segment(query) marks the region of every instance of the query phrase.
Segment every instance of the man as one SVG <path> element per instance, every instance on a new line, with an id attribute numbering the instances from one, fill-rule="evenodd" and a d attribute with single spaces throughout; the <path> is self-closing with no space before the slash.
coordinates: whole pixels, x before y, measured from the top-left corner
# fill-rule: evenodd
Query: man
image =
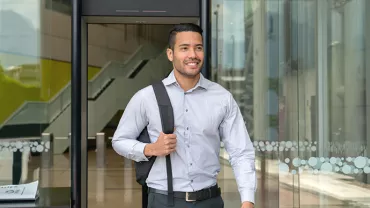
<path id="1" fill-rule="evenodd" d="M 256 185 L 256 180 L 254 159 L 255 155 L 253 146 L 251 142 L 241 114 L 237 104 L 230 93 L 219 85 L 204 78 L 200 73 L 204 58 L 202 30 L 199 26 L 192 24 L 178 24 L 171 30 L 167 52 L 168 59 L 173 63 L 173 70 L 169 76 L 163 80 L 173 107 L 175 123 L 175 129 L 173 134 L 165 135 L 162 131 L 160 116 L 155 95 L 151 85 L 140 90 L 132 97 L 126 108 L 112 140 L 113 147 L 118 154 L 135 161 L 147 161 L 150 156 L 158 156 L 148 176 L 147 183 L 149 189 L 148 208 L 167 208 L 167 180 L 165 155 L 170 154 L 173 174 L 173 192 L 192 192 L 202 190 L 208 191 L 217 188 L 217 176 L 220 170 L 219 158 L 220 144 L 221 138 L 230 157 L 230 161 L 235 175 L 242 202 L 241 208 L 253 208 Z M 220 194 L 210 198 L 190 203 L 183 198 L 175 198 L 175 208 L 195 207 L 200 208 L 220 208 L 225 206 Z M 139 142 L 136 139 L 145 127 L 147 127 L 152 143 L 148 144 Z"/>

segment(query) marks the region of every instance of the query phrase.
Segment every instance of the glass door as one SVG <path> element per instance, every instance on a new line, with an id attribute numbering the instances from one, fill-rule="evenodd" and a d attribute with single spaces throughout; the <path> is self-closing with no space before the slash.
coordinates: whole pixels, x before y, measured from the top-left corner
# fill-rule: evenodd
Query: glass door
<path id="1" fill-rule="evenodd" d="M 220 0 L 212 2 L 212 79 L 231 91 L 238 103 L 255 146 L 258 176 L 257 207 L 368 207 L 369 171 L 369 137 L 367 131 L 369 125 L 368 104 L 369 52 L 367 54 L 369 27 L 365 22 L 370 16 L 365 12 L 369 5 L 367 0 L 302 0 L 298 1 L 288 0 L 256 0 L 224 1 Z M 224 185 L 230 193 L 238 194 L 237 186 L 225 181 Z M 233 179 L 232 172 L 225 171 L 220 180 Z M 235 206 L 235 199 L 226 197 L 225 206 Z M 227 152 L 222 155 L 227 160 Z"/>

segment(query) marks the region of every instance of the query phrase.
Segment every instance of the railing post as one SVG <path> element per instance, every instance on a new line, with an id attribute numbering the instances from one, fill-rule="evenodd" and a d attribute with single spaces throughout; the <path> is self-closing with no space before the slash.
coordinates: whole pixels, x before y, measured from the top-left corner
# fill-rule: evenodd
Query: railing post
<path id="1" fill-rule="evenodd" d="M 133 170 L 133 161 L 125 157 L 123 157 L 124 159 L 124 163 L 123 161 L 124 170 L 123 183 L 125 187 L 125 188 L 129 188 L 134 187 L 134 180 L 131 179 L 135 178 L 135 176 L 132 170 Z M 133 200 L 133 194 L 132 192 L 128 192 L 128 193 L 124 195 L 123 200 L 126 202 L 131 203 Z M 148 195 L 147 197 L 146 189 L 143 189 L 142 196 L 144 197 L 142 203 L 143 207 L 147 208 L 147 200 L 146 202 Z"/>
<path id="2" fill-rule="evenodd" d="M 12 183 L 13 185 L 17 185 L 21 183 L 20 182 L 22 175 L 22 152 L 18 149 L 14 152 L 13 152 L 12 177 Z"/>
<path id="3" fill-rule="evenodd" d="M 105 137 L 105 133 L 104 133 L 101 132 L 96 134 L 96 162 L 97 168 L 104 168 L 105 166 L 105 152 L 106 144 Z"/>
<path id="4" fill-rule="evenodd" d="M 97 175 L 96 186 L 96 200 L 98 203 L 99 204 L 104 203 L 105 193 L 105 169 L 103 168 L 98 168 L 96 171 Z"/>
<path id="5" fill-rule="evenodd" d="M 41 153 L 41 158 L 40 179 L 40 183 L 41 187 L 51 187 L 52 185 L 53 177 L 52 179 L 53 173 L 50 169 L 53 168 L 54 162 L 54 135 L 50 133 L 42 133 L 41 140 L 41 144 L 43 144 L 43 150 Z"/>
<path id="6" fill-rule="evenodd" d="M 106 144 L 105 137 L 105 133 L 101 132 L 100 132 L 96 134 L 96 165 L 98 169 L 97 170 L 97 185 L 96 183 L 97 190 L 96 199 L 98 203 L 103 203 L 104 201 L 104 197 L 105 183 L 104 179 L 105 171 L 104 166 L 105 168 L 105 154 Z"/>
<path id="7" fill-rule="evenodd" d="M 68 137 L 69 147 L 70 150 L 72 144 L 71 139 L 72 134 L 70 133 L 68 133 Z"/>
<path id="8" fill-rule="evenodd" d="M 41 162 L 42 168 L 52 168 L 54 163 L 53 161 L 54 159 L 53 154 L 54 156 L 54 138 L 53 134 L 47 133 L 42 133 L 42 140 L 41 140 L 44 145 L 44 150 L 41 155 L 42 155 L 42 164 Z"/>

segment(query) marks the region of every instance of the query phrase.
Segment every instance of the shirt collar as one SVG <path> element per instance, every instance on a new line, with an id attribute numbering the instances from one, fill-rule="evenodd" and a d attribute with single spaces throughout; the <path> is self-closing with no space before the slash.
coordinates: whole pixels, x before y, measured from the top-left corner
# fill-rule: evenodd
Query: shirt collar
<path id="1" fill-rule="evenodd" d="M 172 70 L 170 74 L 163 80 L 163 83 L 166 85 L 176 84 L 178 85 L 177 81 L 174 75 L 174 70 Z M 207 90 L 208 88 L 208 83 L 207 78 L 206 80 L 202 74 L 200 74 L 200 78 L 198 82 L 194 88 L 195 90 L 198 87 L 200 87 Z"/>

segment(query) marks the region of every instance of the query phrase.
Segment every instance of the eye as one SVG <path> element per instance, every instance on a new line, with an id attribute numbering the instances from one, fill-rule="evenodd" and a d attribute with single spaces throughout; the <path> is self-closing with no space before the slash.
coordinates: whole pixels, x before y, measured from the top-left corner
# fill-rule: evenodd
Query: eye
<path id="1" fill-rule="evenodd" d="M 185 47 L 180 48 L 181 51 L 185 51 L 189 48 Z"/>
<path id="2" fill-rule="evenodd" d="M 196 48 L 198 51 L 202 51 L 203 49 L 203 47 L 199 46 Z"/>

